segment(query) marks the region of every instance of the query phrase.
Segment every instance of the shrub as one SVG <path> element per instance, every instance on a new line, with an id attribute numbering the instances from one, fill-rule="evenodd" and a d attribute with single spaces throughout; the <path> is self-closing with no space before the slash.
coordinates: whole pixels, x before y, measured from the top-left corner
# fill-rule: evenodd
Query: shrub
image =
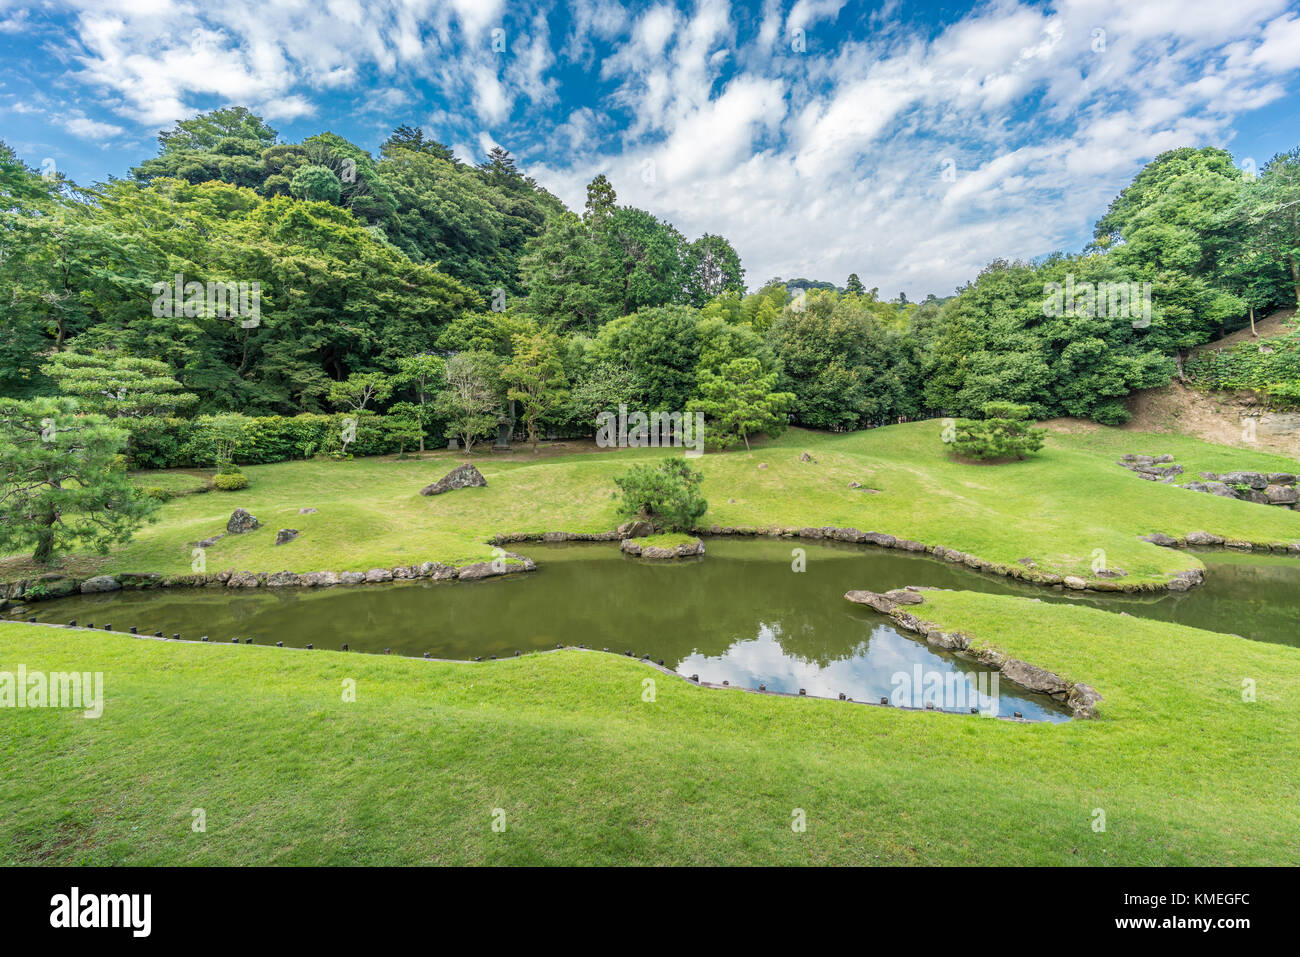
<path id="1" fill-rule="evenodd" d="M 249 484 L 248 480 L 244 474 L 240 472 L 227 471 L 216 474 L 213 479 L 213 485 L 218 489 L 224 491 L 233 491 L 247 488 Z"/>
<path id="2" fill-rule="evenodd" d="M 620 490 L 623 510 L 631 515 L 641 515 L 661 526 L 677 531 L 689 531 L 708 508 L 700 490 L 703 475 L 680 457 L 666 460 L 657 466 L 646 464 L 636 465 L 629 472 L 613 479 Z"/>
<path id="3" fill-rule="evenodd" d="M 1030 453 L 1042 448 L 1046 430 L 1031 427 L 1029 420 L 1030 407 L 1007 402 L 997 401 L 983 404 L 984 420 L 957 419 L 955 433 L 950 444 L 951 451 L 960 456 L 983 460 L 1022 460 Z"/>
<path id="4" fill-rule="evenodd" d="M 173 497 L 172 493 L 161 487 L 154 486 L 143 489 L 143 494 L 147 497 L 162 502 L 168 501 Z"/>

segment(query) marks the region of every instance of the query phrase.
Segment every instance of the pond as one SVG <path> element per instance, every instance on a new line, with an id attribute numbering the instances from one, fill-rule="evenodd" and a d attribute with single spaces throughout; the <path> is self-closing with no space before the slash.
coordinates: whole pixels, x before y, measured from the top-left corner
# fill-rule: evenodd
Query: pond
<path id="1" fill-rule="evenodd" d="M 1069 712 L 1051 698 L 1029 692 L 967 659 L 940 651 L 895 628 L 891 619 L 842 598 L 851 589 L 882 591 L 911 584 L 984 591 L 1074 602 L 1271 641 L 1299 644 L 1295 623 L 1300 620 L 1300 561 L 1217 552 L 1204 554 L 1207 583 L 1186 593 L 1131 596 L 1074 593 L 1027 585 L 916 555 L 840 543 L 712 538 L 705 558 L 659 564 L 630 559 L 611 544 L 518 545 L 540 565 L 537 573 L 466 583 L 422 581 L 320 589 L 173 589 L 88 595 L 31 605 L 24 614 L 54 623 L 96 624 L 227 642 L 251 637 L 258 643 L 336 649 L 455 659 L 490 658 L 578 644 L 662 660 L 667 668 L 702 681 L 797 694 L 879 701 L 967 712 L 973 707 L 1036 720 L 1064 720 Z M 792 570 L 793 549 L 806 553 L 806 571 Z"/>

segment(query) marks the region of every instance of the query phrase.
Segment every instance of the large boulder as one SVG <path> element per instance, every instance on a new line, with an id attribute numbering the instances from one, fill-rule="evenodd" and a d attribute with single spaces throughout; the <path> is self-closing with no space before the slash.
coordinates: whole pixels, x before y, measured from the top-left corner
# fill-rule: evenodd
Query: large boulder
<path id="1" fill-rule="evenodd" d="M 470 487 L 483 487 L 487 485 L 486 480 L 475 466 L 469 463 L 465 463 L 455 468 L 441 479 L 419 490 L 421 495 L 430 496 L 444 493 L 448 491 Z"/>
<path id="2" fill-rule="evenodd" d="M 241 534 L 259 528 L 259 523 L 257 518 L 243 508 L 237 508 L 232 513 L 227 524 L 227 533 L 232 534 Z"/>
<path id="3" fill-rule="evenodd" d="M 265 583 L 267 587 L 284 587 L 297 586 L 304 583 L 298 574 L 285 570 L 267 576 Z"/>
<path id="4" fill-rule="evenodd" d="M 81 593 L 85 594 L 109 592 L 120 590 L 121 585 L 117 579 L 109 575 L 99 575 L 86 580 L 80 586 Z"/>
<path id="5" fill-rule="evenodd" d="M 1268 477 L 1262 473 L 1249 471 L 1236 471 L 1220 475 L 1220 481 L 1235 485 L 1246 485 L 1253 489 L 1262 490 L 1268 485 Z"/>
<path id="6" fill-rule="evenodd" d="M 1270 485 L 1295 485 L 1298 477 L 1292 473 L 1268 473 L 1268 481 Z"/>
<path id="7" fill-rule="evenodd" d="M 650 522 L 643 520 L 636 520 L 624 523 L 618 527 L 617 531 L 620 538 L 629 538 L 646 537 L 654 534 L 654 527 Z"/>
<path id="8" fill-rule="evenodd" d="M 1268 505 L 1288 505 L 1300 502 L 1300 491 L 1293 485 L 1269 484 L 1264 491 Z"/>
<path id="9" fill-rule="evenodd" d="M 1215 546 L 1223 544 L 1224 540 L 1223 538 L 1202 530 L 1197 530 L 1188 533 L 1185 539 L 1188 545 L 1197 546 Z"/>

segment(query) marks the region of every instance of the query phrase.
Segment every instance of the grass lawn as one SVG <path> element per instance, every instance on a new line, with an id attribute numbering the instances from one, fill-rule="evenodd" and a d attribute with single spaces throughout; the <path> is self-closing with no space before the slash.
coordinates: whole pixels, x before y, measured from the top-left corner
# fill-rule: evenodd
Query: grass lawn
<path id="1" fill-rule="evenodd" d="M 1278 456 L 1230 449 L 1187 438 L 1104 429 L 1084 434 L 1052 434 L 1043 452 L 1027 461 L 1002 465 L 966 465 L 949 460 L 939 439 L 939 424 L 931 420 L 838 436 L 795 430 L 755 450 L 706 455 L 698 460 L 710 505 L 703 526 L 851 526 L 958 549 L 1004 565 L 1032 557 L 1041 570 L 1088 577 L 1095 549 L 1105 550 L 1108 565 L 1129 571 L 1128 582 L 1157 581 L 1200 564 L 1195 555 L 1151 546 L 1138 538 L 1155 530 L 1177 535 L 1198 529 L 1257 542 L 1300 542 L 1300 512 L 1234 501 L 1143 481 L 1114 462 L 1122 452 L 1173 453 L 1187 471 L 1241 469 L 1300 471 L 1300 464 Z M 427 498 L 417 492 L 466 457 L 441 451 L 422 458 L 295 462 L 244 468 L 252 486 L 242 492 L 183 495 L 163 505 L 158 521 L 108 557 L 69 556 L 68 571 L 190 573 L 192 542 L 220 534 L 231 511 L 240 505 L 257 515 L 263 527 L 243 536 L 228 536 L 206 550 L 207 571 L 359 571 L 429 560 L 457 564 L 493 558 L 488 540 L 498 532 L 609 531 L 622 520 L 612 496 L 614 478 L 636 461 L 661 458 L 664 450 L 550 451 L 536 458 L 525 452 L 502 457 L 489 452 L 471 456 L 489 485 Z M 194 473 L 138 473 L 138 484 L 180 490 L 197 483 Z M 36 571 L 21 555 L 0 561 L 0 578 L 18 578 Z M 285 546 L 272 545 L 278 528 L 298 528 L 302 536 Z M 816 462 L 799 462 L 802 451 L 810 451 Z M 850 488 L 855 480 L 878 494 Z M 299 515 L 301 507 L 317 507 L 316 514 Z"/>
<path id="2" fill-rule="evenodd" d="M 989 719 L 699 688 L 620 656 L 574 650 L 475 664 L 252 646 L 172 643 L 0 622 L 0 671 L 103 671 L 107 696 L 102 718 L 61 709 L 0 709 L 0 862 L 76 864 L 431 863 L 1300 864 L 1300 650 L 1079 607 L 967 592 L 927 592 L 922 616 L 1093 687 L 1104 696 L 1098 720 L 1028 725 Z M 206 833 L 190 830 L 195 807 L 206 812 Z M 795 808 L 806 812 L 807 832 L 790 829 Z M 1257 701 L 1242 702 L 1242 681 L 1256 682 Z M 655 702 L 643 701 L 643 679 L 656 679 Z M 819 468 L 839 467 L 838 453 L 824 450 Z M 344 680 L 355 680 L 356 701 L 343 701 Z M 505 831 L 493 831 L 493 809 L 504 810 Z M 1093 831 L 1096 808 L 1105 812 L 1105 832 Z"/>

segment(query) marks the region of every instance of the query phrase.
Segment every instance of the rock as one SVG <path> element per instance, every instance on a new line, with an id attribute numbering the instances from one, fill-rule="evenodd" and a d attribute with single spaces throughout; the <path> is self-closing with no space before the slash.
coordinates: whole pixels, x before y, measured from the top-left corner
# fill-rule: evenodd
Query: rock
<path id="1" fill-rule="evenodd" d="M 1074 590 L 1082 590 L 1087 588 L 1087 581 L 1077 576 L 1065 576 L 1062 583 L 1068 588 Z"/>
<path id="2" fill-rule="evenodd" d="M 258 577 L 253 572 L 246 571 L 232 573 L 226 583 L 226 587 L 233 588 L 256 588 L 260 583 Z"/>
<path id="3" fill-rule="evenodd" d="M 803 527 L 798 530 L 798 537 L 813 539 L 820 539 L 824 537 L 823 529 L 811 527 Z"/>
<path id="4" fill-rule="evenodd" d="M 915 591 L 904 588 L 902 589 L 893 589 L 884 593 L 884 597 L 898 604 L 907 605 L 914 605 L 923 603 L 924 599 L 922 595 Z"/>
<path id="5" fill-rule="evenodd" d="M 416 579 L 420 577 L 419 565 L 411 565 L 409 566 L 395 566 L 392 570 L 392 575 L 394 580 L 409 580 Z"/>
<path id="6" fill-rule="evenodd" d="M 799 461 L 805 463 L 815 463 L 816 460 L 806 451 L 799 456 Z"/>
<path id="7" fill-rule="evenodd" d="M 265 582 L 265 587 L 285 587 L 296 586 L 302 584 L 300 576 L 294 573 L 285 570 L 268 575 Z"/>
<path id="8" fill-rule="evenodd" d="M 871 532 L 863 533 L 862 541 L 866 543 L 886 548 L 892 548 L 896 546 L 898 540 L 894 536 L 883 533 Z"/>
<path id="9" fill-rule="evenodd" d="M 1237 485 L 1246 485 L 1253 489 L 1262 490 L 1268 485 L 1268 477 L 1262 473 L 1247 471 L 1236 471 L 1220 475 L 1221 482 Z"/>
<path id="10" fill-rule="evenodd" d="M 1216 481 L 1220 479 L 1220 477 L 1217 473 L 1209 472 L 1200 472 L 1199 475 L 1202 479 L 1209 481 Z"/>
<path id="11" fill-rule="evenodd" d="M 1031 557 L 1024 557 L 1017 559 L 1017 563 L 1031 569 L 1038 567 L 1036 562 Z"/>
<path id="12" fill-rule="evenodd" d="M 676 551 L 679 557 L 687 557 L 701 555 L 705 555 L 705 548 L 704 544 L 701 540 L 697 539 L 692 543 L 683 543 L 678 546 Z"/>
<path id="13" fill-rule="evenodd" d="M 108 575 L 99 575 L 86 580 L 81 583 L 80 590 L 82 594 L 102 593 L 116 591 L 121 589 L 121 584 L 115 577 Z"/>
<path id="14" fill-rule="evenodd" d="M 441 494 L 448 491 L 470 487 L 484 487 L 488 484 L 477 468 L 469 463 L 465 463 L 452 470 L 440 480 L 427 486 L 420 490 L 420 494 L 426 496 Z"/>
<path id="15" fill-rule="evenodd" d="M 1175 457 L 1171 454 L 1162 454 L 1153 459 L 1154 464 L 1173 463 Z"/>
<path id="16" fill-rule="evenodd" d="M 227 533 L 232 534 L 241 534 L 259 528 L 259 523 L 255 516 L 242 508 L 237 508 L 232 513 L 227 524 Z"/>
<path id="17" fill-rule="evenodd" d="M 757 468 L 762 470 L 769 468 L 766 462 L 757 464 Z"/>
<path id="18" fill-rule="evenodd" d="M 1269 473 L 1267 477 L 1269 485 L 1295 485 L 1297 481 L 1297 476 L 1292 473 Z"/>
<path id="19" fill-rule="evenodd" d="M 324 571 L 320 572 L 314 572 L 305 574 L 301 576 L 301 583 L 306 586 L 310 586 L 327 587 L 339 584 L 340 580 L 339 575 L 332 571 Z"/>
<path id="20" fill-rule="evenodd" d="M 300 533 L 295 529 L 280 529 L 277 533 L 276 539 L 274 545 L 279 546 L 292 541 L 297 538 Z"/>
<path id="21" fill-rule="evenodd" d="M 368 583 L 375 583 L 388 582 L 393 580 L 393 573 L 390 569 L 384 568 L 372 568 L 365 573 L 364 580 Z"/>
<path id="22" fill-rule="evenodd" d="M 1101 568 L 1096 570 L 1096 573 L 1099 577 L 1112 579 L 1126 577 L 1129 573 L 1121 568 Z"/>
<path id="23" fill-rule="evenodd" d="M 506 573 L 504 570 L 507 566 L 493 562 L 481 562 L 467 565 L 458 569 L 456 577 L 460 580 L 475 580 Z"/>
<path id="24" fill-rule="evenodd" d="M 867 605 L 882 613 L 887 614 L 896 607 L 896 602 L 885 595 L 865 590 L 853 590 L 846 593 L 844 597 L 851 602 Z"/>
<path id="25" fill-rule="evenodd" d="M 1212 534 L 1202 530 L 1198 530 L 1187 533 L 1186 541 L 1188 545 L 1199 546 L 1215 546 L 1223 544 L 1224 538 Z"/>
<path id="26" fill-rule="evenodd" d="M 617 531 L 620 538 L 635 538 L 648 536 L 654 534 L 654 527 L 652 523 L 642 520 L 636 520 L 624 523 L 618 527 Z"/>
<path id="27" fill-rule="evenodd" d="M 1017 659 L 1007 659 L 1002 665 L 1001 670 L 1004 676 L 1031 691 L 1054 695 L 1065 695 L 1070 689 L 1070 685 L 1058 675 Z"/>
<path id="28" fill-rule="evenodd" d="M 1265 488 L 1264 493 L 1267 504 L 1278 505 L 1288 505 L 1300 502 L 1300 490 L 1293 485 L 1271 484 Z"/>
<path id="29" fill-rule="evenodd" d="M 863 487 L 861 483 L 852 480 L 849 484 L 849 489 L 859 489 Z"/>
<path id="30" fill-rule="evenodd" d="M 299 514 L 314 514 L 318 512 L 318 509 L 314 507 L 304 507 L 299 509 Z"/>
<path id="31" fill-rule="evenodd" d="M 1225 482 L 1217 481 L 1205 483 L 1205 491 L 1217 496 L 1238 499 L 1239 495 L 1237 491 Z"/>
<path id="32" fill-rule="evenodd" d="M 205 548 L 210 547 L 225 536 L 223 535 L 219 535 L 217 536 L 201 540 L 196 543 L 197 547 Z"/>
<path id="33" fill-rule="evenodd" d="M 1178 543 L 1177 539 L 1160 532 L 1156 532 L 1149 535 L 1141 537 L 1141 540 L 1163 547 L 1177 547 Z"/>
<path id="34" fill-rule="evenodd" d="M 360 572 L 350 571 L 339 574 L 339 580 L 341 584 L 358 584 L 366 582 L 366 575 Z"/>
<path id="35" fill-rule="evenodd" d="M 1091 687 L 1082 683 L 1076 683 L 1070 689 L 1066 702 L 1076 718 L 1089 719 L 1096 717 L 1096 705 L 1104 699 Z"/>

